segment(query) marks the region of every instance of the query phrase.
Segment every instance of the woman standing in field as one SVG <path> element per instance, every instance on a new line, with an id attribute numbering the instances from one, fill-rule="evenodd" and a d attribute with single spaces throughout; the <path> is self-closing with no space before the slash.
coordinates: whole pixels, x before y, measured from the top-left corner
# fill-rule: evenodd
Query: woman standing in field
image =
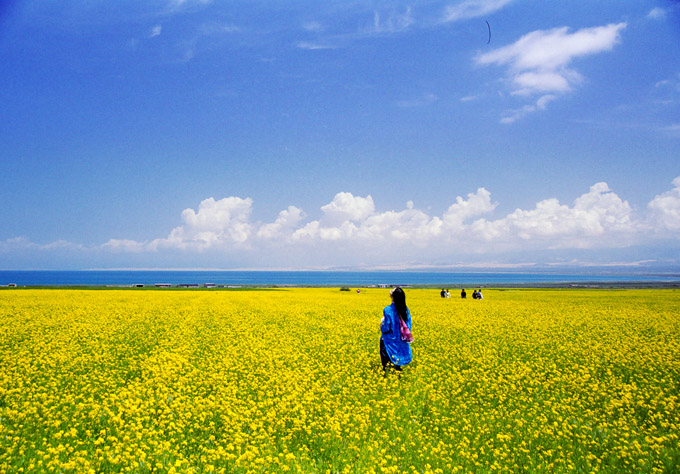
<path id="1" fill-rule="evenodd" d="M 387 363 L 390 362 L 395 366 L 395 369 L 400 371 L 402 366 L 411 362 L 412 358 L 412 351 L 409 342 L 413 340 L 410 332 L 411 326 L 411 316 L 408 308 L 405 302 L 405 293 L 401 288 L 396 287 L 390 291 L 392 303 L 384 308 L 381 323 L 380 353 L 383 370 L 385 372 Z M 407 330 L 402 330 L 403 326 Z"/>

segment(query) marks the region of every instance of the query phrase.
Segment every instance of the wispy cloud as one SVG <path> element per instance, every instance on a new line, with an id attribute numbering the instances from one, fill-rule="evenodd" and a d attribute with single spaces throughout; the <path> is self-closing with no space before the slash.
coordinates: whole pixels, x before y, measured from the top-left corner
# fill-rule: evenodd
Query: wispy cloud
<path id="1" fill-rule="evenodd" d="M 461 97 L 460 100 L 462 102 L 469 102 L 474 101 L 479 99 L 479 96 L 477 95 L 469 95 L 467 96 Z"/>
<path id="2" fill-rule="evenodd" d="M 671 134 L 671 135 L 680 137 L 680 123 L 673 123 L 675 124 L 668 125 L 661 128 L 662 131 Z"/>
<path id="3" fill-rule="evenodd" d="M 361 26 L 354 30 L 336 31 L 330 32 L 324 22 L 318 21 L 308 22 L 302 25 L 307 37 L 313 32 L 315 37 L 298 41 L 294 44 L 297 48 L 308 50 L 321 50 L 336 49 L 346 47 L 349 43 L 375 37 L 403 33 L 417 23 L 412 14 L 411 7 L 403 11 L 385 10 L 374 10 L 371 17 L 365 16 L 355 19 Z"/>
<path id="4" fill-rule="evenodd" d="M 390 12 L 387 14 L 382 14 L 376 10 L 374 14 L 372 27 L 365 31 L 370 34 L 375 34 L 396 33 L 404 31 L 414 24 L 415 21 L 412 15 L 411 8 L 409 7 L 403 12 Z"/>
<path id="5" fill-rule="evenodd" d="M 327 43 L 316 42 L 306 41 L 300 41 L 295 44 L 299 49 L 310 50 L 308 51 L 322 50 L 337 49 L 338 46 Z"/>
<path id="6" fill-rule="evenodd" d="M 215 36 L 219 37 L 225 35 L 241 32 L 241 28 L 231 23 L 211 22 L 209 23 L 205 23 L 200 26 L 198 30 L 198 33 L 203 36 Z"/>
<path id="7" fill-rule="evenodd" d="M 412 99 L 404 100 L 400 100 L 396 102 L 397 107 L 407 108 L 420 107 L 424 106 L 429 105 L 435 102 L 439 99 L 435 94 L 429 93 L 420 97 Z"/>
<path id="8" fill-rule="evenodd" d="M 655 88 L 665 93 L 671 94 L 675 94 L 680 93 L 680 73 L 674 77 L 660 80 L 655 83 Z"/>
<path id="9" fill-rule="evenodd" d="M 513 44 L 477 56 L 476 63 L 483 65 L 497 65 L 506 67 L 505 79 L 513 95 L 521 96 L 542 95 L 536 104 L 525 107 L 521 114 L 513 113 L 515 120 L 521 116 L 534 111 L 544 109 L 547 102 L 554 100 L 558 94 L 564 94 L 571 91 L 582 82 L 583 78 L 570 64 L 576 59 L 610 50 L 620 41 L 621 32 L 626 26 L 626 22 L 582 29 L 571 33 L 566 26 L 549 30 L 539 30 L 526 34 Z"/>
<path id="10" fill-rule="evenodd" d="M 465 0 L 449 6 L 445 9 L 442 19 L 443 22 L 451 22 L 480 17 L 491 14 L 504 7 L 513 0 Z"/>
<path id="11" fill-rule="evenodd" d="M 317 21 L 309 21 L 311 22 L 307 22 L 302 25 L 304 30 L 311 32 L 318 33 L 325 31 L 325 27 L 321 22 Z"/>
<path id="12" fill-rule="evenodd" d="M 502 124 L 503 123 L 509 124 L 514 122 L 522 118 L 528 114 L 545 109 L 550 102 L 556 98 L 556 96 L 551 94 L 547 94 L 542 96 L 533 104 L 529 104 L 522 107 L 522 108 L 510 111 L 500 120 Z"/>
<path id="13" fill-rule="evenodd" d="M 162 26 L 161 25 L 157 25 L 153 27 L 152 27 L 148 35 L 148 38 L 152 38 L 156 37 L 160 35 L 162 30 Z"/>
<path id="14" fill-rule="evenodd" d="M 0 252 L 12 252 L 24 250 L 39 251 L 72 250 L 82 251 L 88 249 L 81 244 L 71 242 L 64 240 L 59 240 L 44 244 L 35 243 L 24 237 L 16 237 L 4 241 L 0 241 Z"/>
<path id="15" fill-rule="evenodd" d="M 172 11 L 176 11 L 185 8 L 187 8 L 193 5 L 206 5 L 212 3 L 212 0 L 171 0 L 168 2 L 169 6 Z"/>
<path id="16" fill-rule="evenodd" d="M 649 19 L 656 20 L 662 20 L 666 18 L 666 11 L 663 9 L 658 7 L 654 7 L 647 15 L 648 20 Z"/>
<path id="17" fill-rule="evenodd" d="M 227 38 L 242 31 L 240 27 L 231 23 L 211 22 L 207 22 L 199 25 L 195 30 L 194 34 L 180 43 L 181 56 L 181 60 L 186 62 L 192 60 L 201 49 L 209 47 L 209 45 L 222 42 Z"/>

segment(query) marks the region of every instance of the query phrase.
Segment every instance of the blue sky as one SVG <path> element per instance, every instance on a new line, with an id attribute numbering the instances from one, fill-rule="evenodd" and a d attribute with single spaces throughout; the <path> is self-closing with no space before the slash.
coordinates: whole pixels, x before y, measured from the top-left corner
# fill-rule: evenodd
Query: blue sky
<path id="1" fill-rule="evenodd" d="M 42 1 L 4 2 L 0 8 L 0 224 L 0 269 L 179 268 L 535 268 L 544 267 L 679 268 L 680 232 L 680 3 L 668 1 L 582 1 L 564 2 L 489 0 L 402 2 L 90 1 Z"/>

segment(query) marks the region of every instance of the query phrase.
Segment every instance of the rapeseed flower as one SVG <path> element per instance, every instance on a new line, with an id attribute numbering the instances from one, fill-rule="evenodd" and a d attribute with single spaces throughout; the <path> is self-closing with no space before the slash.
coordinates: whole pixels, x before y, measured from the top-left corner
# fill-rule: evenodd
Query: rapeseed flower
<path id="1" fill-rule="evenodd" d="M 483 301 L 443 300 L 432 290 L 408 290 L 408 303 L 414 319 L 414 361 L 400 376 L 382 377 L 378 352 L 378 323 L 389 293 L 367 288 L 360 296 L 328 288 L 243 291 L 0 290 L 0 473 L 21 472 L 243 473 L 486 472 L 676 472 L 680 455 L 680 414 L 677 388 L 680 384 L 680 294 L 672 290 L 579 291 L 531 290 L 507 292 L 489 289 Z"/>

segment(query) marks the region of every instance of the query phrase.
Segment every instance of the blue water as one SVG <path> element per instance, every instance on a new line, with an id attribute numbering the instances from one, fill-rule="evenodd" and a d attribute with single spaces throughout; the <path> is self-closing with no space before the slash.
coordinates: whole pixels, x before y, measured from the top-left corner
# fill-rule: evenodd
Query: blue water
<path id="1" fill-rule="evenodd" d="M 463 273 L 392 271 L 367 271 L 363 272 L 339 271 L 0 271 L 0 285 L 15 284 L 19 286 L 86 286 L 131 285 L 139 284 L 149 286 L 159 283 L 168 283 L 172 285 L 213 283 L 217 285 L 235 285 L 265 286 L 286 285 L 317 286 L 360 286 L 384 284 L 391 285 L 415 285 L 472 286 L 492 284 L 537 284 L 589 282 L 680 282 L 680 274 L 659 275 L 649 274 L 563 274 L 541 273 Z"/>

